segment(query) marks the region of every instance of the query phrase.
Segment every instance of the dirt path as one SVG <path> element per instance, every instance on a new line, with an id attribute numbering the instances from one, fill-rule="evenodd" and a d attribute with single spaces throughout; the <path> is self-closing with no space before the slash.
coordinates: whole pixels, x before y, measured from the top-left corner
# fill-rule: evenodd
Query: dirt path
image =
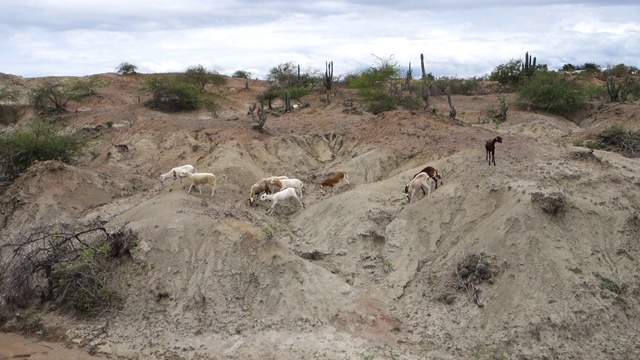
<path id="1" fill-rule="evenodd" d="M 32 338 L 25 337 L 14 333 L 0 333 L 0 360 L 10 359 L 51 360 L 66 360 L 75 359 L 80 360 L 103 359 L 105 357 L 92 356 L 82 350 L 67 348 L 58 343 L 53 343 Z"/>

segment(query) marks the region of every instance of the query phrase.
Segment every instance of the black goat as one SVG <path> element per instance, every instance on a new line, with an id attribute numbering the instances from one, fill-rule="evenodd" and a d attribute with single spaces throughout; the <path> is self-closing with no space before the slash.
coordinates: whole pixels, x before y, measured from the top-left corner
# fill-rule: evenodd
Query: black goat
<path id="1" fill-rule="evenodd" d="M 495 161 L 495 146 L 496 142 L 501 143 L 502 143 L 502 138 L 499 136 L 492 140 L 488 140 L 485 145 L 486 153 L 486 159 L 489 163 L 490 166 L 493 161 L 493 165 L 496 166 Z"/>

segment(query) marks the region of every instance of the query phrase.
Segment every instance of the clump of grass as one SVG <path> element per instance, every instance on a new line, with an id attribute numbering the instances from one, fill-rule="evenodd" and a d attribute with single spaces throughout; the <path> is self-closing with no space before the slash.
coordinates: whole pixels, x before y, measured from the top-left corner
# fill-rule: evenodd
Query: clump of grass
<path id="1" fill-rule="evenodd" d="M 441 302 L 445 304 L 449 305 L 454 303 L 457 297 L 453 294 L 448 293 L 444 293 L 439 296 L 435 298 L 436 301 Z"/>
<path id="2" fill-rule="evenodd" d="M 601 282 L 600 287 L 618 295 L 620 295 L 628 288 L 628 284 L 622 283 L 618 284 L 612 280 L 608 278 L 603 277 L 602 279 L 601 277 Z"/>

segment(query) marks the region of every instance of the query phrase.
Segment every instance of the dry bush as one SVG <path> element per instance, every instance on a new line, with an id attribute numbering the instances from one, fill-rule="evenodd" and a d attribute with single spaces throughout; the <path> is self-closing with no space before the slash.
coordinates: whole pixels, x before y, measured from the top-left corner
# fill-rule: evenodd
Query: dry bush
<path id="1" fill-rule="evenodd" d="M 130 255 L 129 251 L 137 244 L 137 236 L 129 230 L 122 228 L 110 233 L 100 224 L 80 230 L 74 228 L 68 224 L 56 224 L 51 226 L 44 226 L 30 230 L 1 246 L 0 271 L 0 286 L 1 302 L 11 308 L 27 308 L 39 299 L 41 303 L 51 302 L 65 309 L 72 310 L 79 315 L 95 315 L 111 308 L 120 302 L 120 296 L 110 287 L 116 262 L 111 260 Z"/>
<path id="2" fill-rule="evenodd" d="M 490 257 L 483 253 L 478 254 L 470 254 L 464 257 L 462 261 L 456 266 L 455 277 L 455 286 L 456 290 L 463 290 L 467 292 L 475 303 L 480 307 L 484 306 L 480 301 L 479 296 L 482 290 L 477 286 L 486 280 L 492 283 L 492 278 L 498 273 L 497 268 L 493 265 Z"/>
<path id="3" fill-rule="evenodd" d="M 559 192 L 545 193 L 537 192 L 531 194 L 531 201 L 539 206 L 545 212 L 555 216 L 558 216 L 563 214 L 567 205 L 567 201 L 565 196 L 563 192 Z"/>

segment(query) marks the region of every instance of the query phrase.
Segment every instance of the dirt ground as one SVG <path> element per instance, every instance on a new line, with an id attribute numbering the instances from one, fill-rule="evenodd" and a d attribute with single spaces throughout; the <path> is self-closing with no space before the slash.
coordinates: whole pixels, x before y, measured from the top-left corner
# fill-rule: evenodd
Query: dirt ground
<path id="1" fill-rule="evenodd" d="M 512 105 L 505 123 L 480 123 L 498 103 L 497 95 L 453 96 L 459 122 L 449 121 L 447 97 L 433 97 L 430 111 L 394 111 L 376 115 L 368 113 L 341 88 L 327 105 L 323 93 L 306 96 L 297 111 L 269 113 L 264 132 L 255 130 L 247 110 L 266 86 L 265 82 L 230 79 L 227 85 L 207 90 L 221 94 L 218 118 L 204 111 L 173 114 L 157 112 L 142 106 L 146 96 L 138 90 L 144 76 L 99 75 L 97 94 L 69 106 L 69 113 L 58 118 L 62 124 L 89 137 L 90 150 L 77 164 L 37 163 L 6 189 L 0 200 L 3 239 L 12 238 L 34 225 L 60 221 L 87 225 L 98 219 L 111 229 L 126 225 L 140 236 L 131 260 L 113 273 L 114 287 L 126 297 L 124 307 L 93 320 L 78 320 L 43 307 L 38 314 L 46 326 L 61 328 L 75 351 L 93 349 L 96 355 L 119 359 L 640 359 L 638 307 L 640 243 L 640 161 L 609 151 L 573 147 L 573 140 L 593 138 L 598 131 L 616 123 L 637 131 L 640 126 L 640 103 L 596 104 L 576 122 Z M 273 215 L 265 214 L 270 203 L 248 206 L 249 188 L 260 178 L 274 175 L 294 177 L 304 181 L 304 209 L 293 203 L 277 204 Z M 178 183 L 160 183 L 157 176 L 185 163 L 217 176 L 216 194 L 210 198 L 208 188 L 188 193 Z M 408 205 L 403 189 L 413 174 L 429 164 L 440 171 L 444 183 Z M 26 79 L 3 74 L 0 85 L 23 90 L 47 79 Z M 347 171 L 350 181 L 330 190 L 317 187 L 334 170 Z M 496 147 L 496 167 L 485 162 L 484 142 L 497 136 L 504 138 Z M 0 358 L 12 358 L 24 351 L 42 351 L 26 345 L 30 349 L 0 352 Z M 606 281 L 624 285 L 621 293 L 612 292 Z M 460 282 L 469 271 L 475 274 L 475 281 Z"/>

